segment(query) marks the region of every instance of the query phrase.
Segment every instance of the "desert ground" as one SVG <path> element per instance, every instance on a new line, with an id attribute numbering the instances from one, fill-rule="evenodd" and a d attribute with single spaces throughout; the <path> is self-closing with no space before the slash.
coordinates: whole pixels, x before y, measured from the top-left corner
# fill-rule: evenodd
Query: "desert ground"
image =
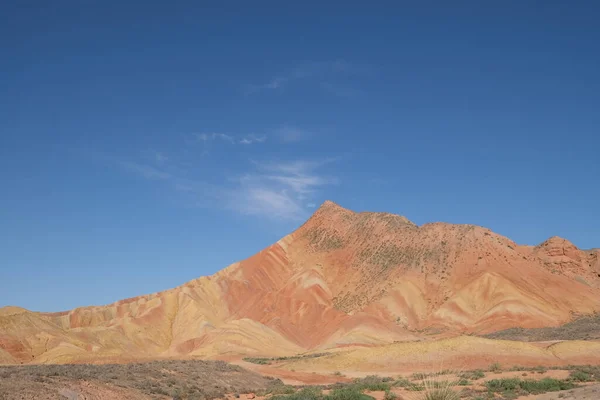
<path id="1" fill-rule="evenodd" d="M 349 400 L 357 399 L 395 400 L 520 399 L 597 399 L 600 392 L 600 366 L 537 367 L 518 367 L 506 368 L 496 362 L 485 369 L 459 371 L 448 369 L 427 373 L 369 375 L 355 371 L 351 376 L 341 372 L 308 374 L 291 371 L 280 373 L 282 379 L 263 375 L 226 362 L 197 360 L 193 361 L 156 361 L 144 363 L 91 365 L 87 364 L 9 366 L 0 367 L 0 399 L 53 399 L 87 400 L 114 399 L 206 399 Z M 256 371 L 277 373 L 277 368 L 288 360 L 273 360 L 267 369 L 260 359 L 253 359 L 247 363 L 259 366 Z"/>

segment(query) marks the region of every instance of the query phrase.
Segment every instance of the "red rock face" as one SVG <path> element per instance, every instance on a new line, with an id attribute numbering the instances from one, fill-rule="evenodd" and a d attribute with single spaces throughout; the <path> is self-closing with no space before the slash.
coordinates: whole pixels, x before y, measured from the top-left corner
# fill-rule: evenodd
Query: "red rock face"
<path id="1" fill-rule="evenodd" d="M 534 248 L 533 253 L 544 262 L 544 264 L 552 273 L 567 276 L 591 287 L 600 288 L 599 281 L 600 275 L 599 250 L 581 251 L 569 241 L 555 236 L 551 238 Z"/>
<path id="2" fill-rule="evenodd" d="M 581 251 L 564 239 L 552 238 L 537 247 L 520 246 L 508 239 L 478 226 L 435 223 L 417 226 L 403 217 L 385 213 L 356 213 L 326 201 L 299 230 L 246 260 L 233 264 L 213 276 L 200 278 L 173 289 L 150 295 L 131 298 L 103 307 L 85 307 L 62 313 L 0 312 L 0 349 L 11 357 L 26 362 L 49 362 L 121 360 L 176 356 L 218 357 L 226 354 L 287 355 L 309 350 L 356 345 L 375 345 L 417 339 L 427 330 L 435 330 L 449 336 L 467 332 L 484 333 L 515 326 L 534 327 L 557 325 L 568 321 L 573 313 L 590 313 L 600 309 L 600 268 L 598 251 Z"/>

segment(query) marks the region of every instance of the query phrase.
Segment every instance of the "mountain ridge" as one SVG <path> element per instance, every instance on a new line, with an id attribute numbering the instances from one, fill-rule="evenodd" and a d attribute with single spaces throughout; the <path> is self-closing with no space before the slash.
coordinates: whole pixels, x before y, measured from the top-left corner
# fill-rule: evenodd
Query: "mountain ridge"
<path id="1" fill-rule="evenodd" d="M 232 264 L 212 275 L 198 278 L 171 289 L 121 300 L 107 305 L 82 307 L 54 313 L 40 313 L 12 307 L 13 312 L 0 310 L 0 346 L 6 359 L 31 362 L 103 361 L 163 357 L 215 357 L 231 354 L 258 354 L 285 355 L 349 345 L 374 345 L 420 339 L 424 330 L 436 329 L 449 336 L 467 333 L 487 333 L 507 328 L 553 326 L 569 321 L 573 312 L 585 314 L 600 311 L 600 262 L 597 253 L 586 253 L 564 239 L 552 237 L 536 246 L 522 246 L 486 228 L 466 224 L 430 223 L 417 226 L 405 217 L 388 213 L 355 212 L 326 200 L 305 223 L 273 244 L 246 259 Z"/>

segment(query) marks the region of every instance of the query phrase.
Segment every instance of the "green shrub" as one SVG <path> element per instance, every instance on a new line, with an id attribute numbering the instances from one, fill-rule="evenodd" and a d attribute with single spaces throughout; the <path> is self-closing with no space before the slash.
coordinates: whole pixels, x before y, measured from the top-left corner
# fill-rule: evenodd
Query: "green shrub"
<path id="1" fill-rule="evenodd" d="M 545 378 L 538 381 L 532 380 L 525 380 L 520 382 L 520 386 L 523 391 L 534 394 L 564 390 L 573 389 L 575 386 L 572 382 L 564 380 L 559 380 L 551 378 Z"/>
<path id="2" fill-rule="evenodd" d="M 477 380 L 485 377 L 485 373 L 481 370 L 479 369 L 477 370 L 465 372 L 459 375 L 460 378 L 473 380 Z"/>
<path id="3" fill-rule="evenodd" d="M 308 386 L 294 393 L 290 394 L 283 394 L 272 396 L 270 400 L 321 400 L 323 397 L 321 389 L 316 387 L 312 387 Z"/>
<path id="4" fill-rule="evenodd" d="M 266 358 L 259 358 L 251 357 L 247 357 L 242 359 L 244 360 L 244 361 L 256 364 L 264 365 L 268 365 L 271 364 L 270 359 Z"/>
<path id="5" fill-rule="evenodd" d="M 425 387 L 422 385 L 417 384 L 413 383 L 411 383 L 410 386 L 406 387 L 407 390 L 412 391 L 421 391 L 425 390 Z"/>
<path id="6" fill-rule="evenodd" d="M 384 396 L 384 400 L 395 400 L 397 399 L 397 395 L 394 393 L 390 391 L 386 391 Z"/>
<path id="7" fill-rule="evenodd" d="M 407 379 L 402 377 L 401 377 L 395 381 L 391 384 L 391 386 L 396 387 L 405 387 L 405 388 L 410 386 L 414 384 Z"/>
<path id="8" fill-rule="evenodd" d="M 520 380 L 516 378 L 508 378 L 504 379 L 494 379 L 486 382 L 487 389 L 494 392 L 502 392 L 510 390 L 516 390 L 519 386 Z"/>
<path id="9" fill-rule="evenodd" d="M 359 390 L 353 387 L 346 387 L 348 388 L 337 389 L 333 390 L 330 394 L 324 397 L 324 400 L 373 400 L 373 397 L 364 394 Z"/>
<path id="10" fill-rule="evenodd" d="M 271 386 L 266 390 L 266 394 L 280 395 L 285 394 L 292 394 L 296 392 L 296 390 L 293 386 L 289 385 L 285 385 L 281 384 L 282 385 L 275 385 Z"/>
<path id="11" fill-rule="evenodd" d="M 355 388 L 360 391 L 368 390 L 373 391 L 390 391 L 391 385 L 388 378 L 383 378 L 375 375 L 371 375 L 361 379 L 356 379 L 351 386 Z"/>
<path id="12" fill-rule="evenodd" d="M 519 393 L 524 393 L 539 394 L 549 392 L 572 389 L 576 386 L 571 381 L 565 380 L 559 380 L 551 378 L 545 378 L 538 381 L 534 380 L 523 380 L 516 378 L 507 378 L 505 379 L 496 379 L 488 381 L 486 385 L 490 392 L 503 393 L 510 393 L 514 392 Z"/>
<path id="13" fill-rule="evenodd" d="M 591 375 L 583 371 L 579 370 L 573 370 L 575 371 L 570 371 L 570 373 L 569 378 L 574 381 L 581 382 L 590 382 L 594 380 Z"/>
<path id="14" fill-rule="evenodd" d="M 502 371 L 501 365 L 497 362 L 495 363 L 494 363 L 489 366 L 489 370 L 492 372 L 498 372 Z"/>
<path id="15" fill-rule="evenodd" d="M 569 366 L 571 379 L 574 380 L 583 382 L 592 381 L 597 380 L 595 381 L 600 381 L 600 366 L 591 366 Z"/>

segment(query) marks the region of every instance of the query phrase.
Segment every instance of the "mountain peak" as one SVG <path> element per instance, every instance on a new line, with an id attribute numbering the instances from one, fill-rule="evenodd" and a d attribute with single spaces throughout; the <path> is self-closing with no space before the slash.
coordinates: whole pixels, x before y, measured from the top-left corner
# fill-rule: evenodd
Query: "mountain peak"
<path id="1" fill-rule="evenodd" d="M 552 236 L 537 246 L 538 248 L 547 247 L 559 247 L 564 248 L 575 249 L 579 250 L 577 248 L 573 243 L 566 239 L 558 236 Z"/>
<path id="2" fill-rule="evenodd" d="M 320 205 L 319 210 L 324 209 L 339 209 L 346 210 L 345 208 L 334 202 L 330 200 L 326 200 Z"/>

